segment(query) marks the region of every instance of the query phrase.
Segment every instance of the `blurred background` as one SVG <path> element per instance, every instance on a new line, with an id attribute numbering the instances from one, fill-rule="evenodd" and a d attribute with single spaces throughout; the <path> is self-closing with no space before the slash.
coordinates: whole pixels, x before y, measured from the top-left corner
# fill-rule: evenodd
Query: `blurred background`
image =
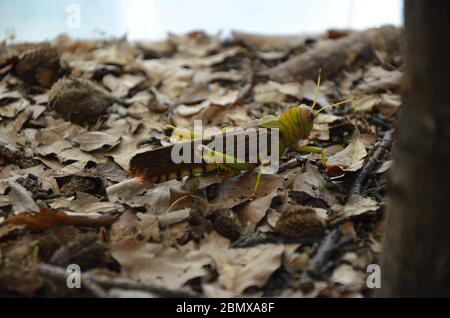
<path id="1" fill-rule="evenodd" d="M 210 33 L 221 32 L 225 37 L 231 29 L 258 33 L 279 34 L 311 33 L 323 31 L 327 28 L 345 28 L 362 29 L 383 24 L 402 25 L 402 0 L 396 0 L 243 0 L 70 0 L 0 0 L 0 39 L 13 38 L 17 41 L 39 41 L 52 39 L 61 33 L 80 38 L 95 38 L 109 36 L 120 36 L 127 34 L 129 39 L 139 39 L 156 40 L 164 38 L 167 32 L 183 33 L 194 30 L 204 30 Z"/>

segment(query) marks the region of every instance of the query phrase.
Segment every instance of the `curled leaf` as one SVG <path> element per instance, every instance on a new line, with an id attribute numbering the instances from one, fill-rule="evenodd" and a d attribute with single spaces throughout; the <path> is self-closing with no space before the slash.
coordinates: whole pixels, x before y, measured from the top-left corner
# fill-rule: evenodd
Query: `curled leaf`
<path id="1" fill-rule="evenodd" d="M 89 227 L 97 227 L 108 226 L 114 223 L 117 218 L 113 216 L 109 216 L 95 217 L 95 218 L 83 216 L 66 214 L 65 212 L 57 210 L 46 209 L 42 209 L 38 212 L 25 212 L 11 217 L 4 221 L 8 224 L 17 225 L 24 225 L 31 230 L 43 230 L 59 226 L 69 225 Z"/>

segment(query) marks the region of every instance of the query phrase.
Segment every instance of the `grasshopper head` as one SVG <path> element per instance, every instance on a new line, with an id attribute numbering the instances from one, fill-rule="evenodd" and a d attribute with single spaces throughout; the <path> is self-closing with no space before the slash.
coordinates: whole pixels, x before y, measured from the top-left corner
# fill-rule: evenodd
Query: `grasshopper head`
<path id="1" fill-rule="evenodd" d="M 278 121 L 280 132 L 283 138 L 284 143 L 288 146 L 293 146 L 301 139 L 307 138 L 311 132 L 313 127 L 313 123 L 315 118 L 315 114 L 311 108 L 305 105 L 299 105 L 301 106 L 294 107 L 285 112 L 279 116 Z"/>

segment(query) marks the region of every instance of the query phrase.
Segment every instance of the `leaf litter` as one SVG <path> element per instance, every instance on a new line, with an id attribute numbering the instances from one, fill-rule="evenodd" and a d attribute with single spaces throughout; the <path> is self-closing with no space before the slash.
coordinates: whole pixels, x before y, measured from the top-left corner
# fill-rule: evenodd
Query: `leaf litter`
<path id="1" fill-rule="evenodd" d="M 352 297 L 371 296 L 364 284 L 366 274 L 364 265 L 379 259 L 386 175 L 391 163 L 389 152 L 379 159 L 355 194 L 354 183 L 372 162 L 382 139 L 392 126 L 401 103 L 398 89 L 402 74 L 400 52 L 376 47 L 376 54 L 349 65 L 318 56 L 332 70 L 324 70 L 323 84 L 318 95 L 318 105 L 325 106 L 351 96 L 359 96 L 352 103 L 322 112 L 316 120 L 308 143 L 325 148 L 331 169 L 323 169 L 318 156 L 286 152 L 278 173 L 262 176 L 261 188 L 256 198 L 249 199 L 255 180 L 255 172 L 250 171 L 226 180 L 214 174 L 151 185 L 131 177 L 128 172 L 130 161 L 136 154 L 172 144 L 163 127 L 167 124 L 191 128 L 194 120 L 201 119 L 205 128 L 239 126 L 268 115 L 277 115 L 300 103 L 312 104 L 319 68 L 301 78 L 283 76 L 285 62 L 308 57 L 314 62 L 315 54 L 354 37 L 354 33 L 344 32 L 338 36 L 331 32 L 316 36 L 268 36 L 235 31 L 226 42 L 217 35 L 194 32 L 183 35 L 170 34 L 165 41 L 131 43 L 125 38 L 97 41 L 74 40 L 61 36 L 50 42 L 24 45 L 1 43 L 0 126 L 0 295 L 45 296 L 100 296 L 91 290 L 67 291 L 65 282 L 47 274 L 75 262 L 86 264 L 87 275 L 100 284 L 107 282 L 106 295 L 117 297 L 136 295 L 155 297 L 171 295 L 176 291 L 186 296 L 258 297 L 262 296 L 301 297 L 305 296 Z"/>

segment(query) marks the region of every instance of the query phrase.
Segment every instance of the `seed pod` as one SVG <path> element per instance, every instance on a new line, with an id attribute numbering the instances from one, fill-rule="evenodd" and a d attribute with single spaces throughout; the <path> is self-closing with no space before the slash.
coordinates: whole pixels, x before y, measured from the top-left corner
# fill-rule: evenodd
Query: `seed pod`
<path id="1" fill-rule="evenodd" d="M 233 211 L 229 209 L 225 209 L 223 210 L 218 210 L 214 212 L 212 216 L 213 218 L 213 224 L 214 228 L 220 235 L 233 241 L 237 240 L 241 236 L 242 230 L 242 226 Z"/>
<path id="2" fill-rule="evenodd" d="M 43 46 L 26 51 L 21 55 L 16 65 L 15 70 L 16 75 L 22 80 L 28 83 L 40 86 L 46 88 L 50 88 L 59 78 L 63 72 L 60 62 L 60 56 L 57 50 L 47 45 Z"/>
<path id="3" fill-rule="evenodd" d="M 291 237 L 296 238 L 306 238 L 317 237 L 321 235 L 326 229 L 326 222 L 319 216 L 315 212 L 312 208 L 301 206 L 293 206 L 285 211 L 277 222 L 275 228 L 278 233 Z"/>
<path id="4" fill-rule="evenodd" d="M 63 78 L 54 84 L 49 94 L 49 108 L 57 112 L 64 119 L 81 125 L 88 124 L 93 124 L 97 122 L 101 115 L 105 113 L 107 109 L 115 100 L 110 94 L 90 81 L 85 79 L 67 78 Z"/>

